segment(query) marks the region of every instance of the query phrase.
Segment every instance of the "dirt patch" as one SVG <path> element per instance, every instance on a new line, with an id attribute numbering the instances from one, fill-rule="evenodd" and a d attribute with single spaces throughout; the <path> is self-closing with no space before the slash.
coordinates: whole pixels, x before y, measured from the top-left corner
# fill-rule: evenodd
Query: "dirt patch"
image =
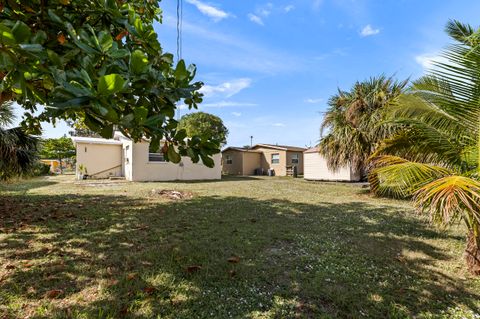
<path id="1" fill-rule="evenodd" d="M 189 192 L 185 192 L 173 190 L 161 190 L 153 189 L 151 192 L 151 196 L 158 196 L 171 200 L 182 200 L 191 199 L 193 196 L 193 194 Z"/>

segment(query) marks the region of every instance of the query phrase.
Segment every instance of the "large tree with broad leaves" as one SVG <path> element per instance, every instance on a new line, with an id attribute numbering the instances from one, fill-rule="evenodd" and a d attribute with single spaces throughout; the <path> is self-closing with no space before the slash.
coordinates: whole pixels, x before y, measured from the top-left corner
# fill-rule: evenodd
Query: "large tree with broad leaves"
<path id="1" fill-rule="evenodd" d="M 155 21 L 161 22 L 161 12 L 158 0 L 21 0 L 5 0 L 0 6 L 0 103 L 15 101 L 25 110 L 22 125 L 28 132 L 37 134 L 41 132 L 41 122 L 54 123 L 59 120 L 79 121 L 84 123 L 89 129 L 105 137 L 111 137 L 114 128 L 137 141 L 143 138 L 151 139 L 154 144 L 166 140 L 164 151 L 167 159 L 174 162 L 180 161 L 180 155 L 189 156 L 195 163 L 201 159 L 207 166 L 213 166 L 211 155 L 219 151 L 218 143 L 199 137 L 187 138 L 185 130 L 177 130 L 177 122 L 174 118 L 177 102 L 183 102 L 190 108 L 196 108 L 203 98 L 198 91 L 203 83 L 194 82 L 195 65 L 187 67 L 183 59 L 174 64 L 174 56 L 163 51 L 153 26 Z"/>

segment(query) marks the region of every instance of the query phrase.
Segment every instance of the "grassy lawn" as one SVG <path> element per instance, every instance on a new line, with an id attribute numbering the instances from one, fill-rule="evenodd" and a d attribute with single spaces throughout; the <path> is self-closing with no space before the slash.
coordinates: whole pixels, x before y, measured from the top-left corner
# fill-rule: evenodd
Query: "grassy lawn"
<path id="1" fill-rule="evenodd" d="M 462 258 L 464 242 L 463 228 L 440 230 L 430 227 L 424 217 L 415 215 L 408 202 L 372 198 L 366 190 L 356 185 L 313 183 L 286 178 L 229 178 L 214 182 L 168 183 L 75 183 L 70 176 L 29 180 L 0 186 L 0 318 L 120 318 L 411 318 L 480 318 L 480 279 L 474 279 L 465 272 Z M 171 189 L 188 192 L 192 198 L 171 201 L 153 190 Z"/>

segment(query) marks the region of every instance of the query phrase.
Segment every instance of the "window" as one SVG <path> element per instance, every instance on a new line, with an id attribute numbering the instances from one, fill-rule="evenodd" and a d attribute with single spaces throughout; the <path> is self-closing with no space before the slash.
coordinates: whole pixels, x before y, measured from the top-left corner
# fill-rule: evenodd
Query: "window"
<path id="1" fill-rule="evenodd" d="M 226 155 L 226 164 L 233 164 L 233 160 L 231 156 L 232 155 Z"/>
<path id="2" fill-rule="evenodd" d="M 274 153 L 272 154 L 271 155 L 271 164 L 279 164 L 280 162 L 280 154 L 278 153 Z"/>
<path id="3" fill-rule="evenodd" d="M 298 164 L 299 162 L 299 154 L 292 154 L 291 163 L 294 164 Z"/>
<path id="4" fill-rule="evenodd" d="M 165 162 L 164 154 L 161 152 L 161 148 L 160 148 L 156 150 L 152 148 L 152 145 L 149 146 L 148 161 L 151 162 Z"/>

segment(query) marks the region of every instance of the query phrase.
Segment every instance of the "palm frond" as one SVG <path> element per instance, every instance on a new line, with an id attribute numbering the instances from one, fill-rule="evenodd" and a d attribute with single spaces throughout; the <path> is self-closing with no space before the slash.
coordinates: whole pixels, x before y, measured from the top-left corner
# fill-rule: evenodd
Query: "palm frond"
<path id="1" fill-rule="evenodd" d="M 472 226 L 480 224 L 480 181 L 468 177 L 456 175 L 452 176 L 446 176 L 433 181 L 421 187 L 415 194 L 414 201 L 419 210 L 429 213 L 431 219 L 434 223 L 447 225 L 461 218 L 465 220 L 468 224 Z"/>
<path id="2" fill-rule="evenodd" d="M 453 174 L 446 168 L 433 165 L 409 161 L 398 156 L 384 155 L 372 159 L 372 164 L 374 168 L 369 176 L 369 180 L 371 184 L 372 191 L 377 194 L 383 196 L 388 195 L 400 198 L 406 198 L 411 196 L 421 187 L 439 178 Z"/>

